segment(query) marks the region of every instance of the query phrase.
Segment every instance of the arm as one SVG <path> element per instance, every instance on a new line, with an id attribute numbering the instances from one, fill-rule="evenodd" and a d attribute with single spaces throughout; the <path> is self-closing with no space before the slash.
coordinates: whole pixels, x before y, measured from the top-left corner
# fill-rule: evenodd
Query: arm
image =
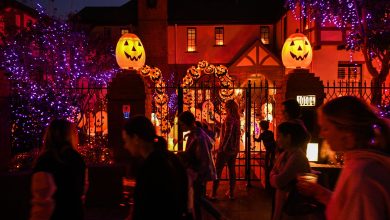
<path id="1" fill-rule="evenodd" d="M 281 166 L 277 167 L 271 171 L 270 176 L 270 182 L 272 186 L 276 188 L 281 189 L 287 186 L 290 182 L 296 178 L 296 176 L 299 172 L 303 172 L 307 162 L 304 158 L 300 157 L 300 154 L 294 153 L 293 153 L 288 157 L 287 161 L 284 166 Z"/>
<path id="2" fill-rule="evenodd" d="M 297 183 L 297 187 L 300 193 L 301 193 L 304 195 L 311 197 L 313 197 L 318 201 L 325 205 L 327 205 L 332 195 L 332 191 L 316 183 L 313 183 L 305 181 L 298 181 Z"/>
<path id="3" fill-rule="evenodd" d="M 52 197 L 56 190 L 56 185 L 53 178 L 51 174 L 46 172 L 38 172 L 33 175 L 32 180 L 32 204 L 30 220 L 45 220 L 50 218 L 53 212 L 55 206 L 55 202 Z"/>

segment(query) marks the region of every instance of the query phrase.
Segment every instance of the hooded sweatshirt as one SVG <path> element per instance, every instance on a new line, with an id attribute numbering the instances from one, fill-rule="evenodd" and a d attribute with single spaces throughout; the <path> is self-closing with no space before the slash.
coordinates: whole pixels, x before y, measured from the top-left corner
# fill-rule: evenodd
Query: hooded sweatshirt
<path id="1" fill-rule="evenodd" d="M 334 192 L 327 206 L 326 214 L 327 220 L 343 220 L 347 219 L 360 220 L 381 220 L 390 219 L 390 155 L 386 155 L 381 153 L 367 150 L 355 150 L 344 153 L 345 164 L 339 178 Z"/>

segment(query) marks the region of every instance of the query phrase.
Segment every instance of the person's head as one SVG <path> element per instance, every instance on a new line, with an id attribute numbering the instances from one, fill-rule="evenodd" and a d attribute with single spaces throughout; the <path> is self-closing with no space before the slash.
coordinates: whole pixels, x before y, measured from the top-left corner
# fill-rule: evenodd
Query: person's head
<path id="1" fill-rule="evenodd" d="M 195 117 L 193 113 L 189 111 L 183 111 L 179 116 L 178 121 L 180 126 L 182 127 L 183 131 L 187 131 L 193 129 L 195 126 L 195 121 L 196 121 Z"/>
<path id="2" fill-rule="evenodd" d="M 203 128 L 203 126 L 201 122 L 199 121 L 195 121 L 196 127 Z"/>
<path id="3" fill-rule="evenodd" d="M 61 154 L 64 150 L 68 148 L 72 148 L 76 149 L 78 144 L 78 137 L 77 128 L 75 124 L 65 119 L 53 119 L 50 123 L 46 130 L 44 137 L 43 150 L 45 152 L 51 152 L 57 155 Z"/>
<path id="4" fill-rule="evenodd" d="M 231 116 L 235 118 L 239 118 L 239 109 L 238 105 L 234 100 L 230 99 L 231 100 L 226 101 L 225 106 L 226 111 L 228 116 Z"/>
<path id="5" fill-rule="evenodd" d="M 263 130 L 268 130 L 269 128 L 269 121 L 265 120 L 261 120 L 260 123 L 260 128 Z"/>
<path id="6" fill-rule="evenodd" d="M 301 149 L 305 148 L 308 143 L 308 134 L 305 130 L 300 124 L 291 122 L 283 122 L 277 126 L 277 142 L 279 147 L 285 149 L 301 148 Z"/>
<path id="7" fill-rule="evenodd" d="M 327 140 L 332 150 L 337 151 L 344 151 L 362 148 L 370 148 L 389 152 L 390 137 L 389 132 L 389 126 L 387 121 L 379 116 L 375 108 L 357 97 L 349 96 L 343 96 L 330 101 L 321 106 L 318 110 L 318 121 L 321 128 L 320 135 Z"/>
<path id="8" fill-rule="evenodd" d="M 142 115 L 132 116 L 129 120 L 126 121 L 122 133 L 122 137 L 124 141 L 124 145 L 125 149 L 129 151 L 133 156 L 137 156 L 148 157 L 149 153 L 155 150 L 166 150 L 167 146 L 166 142 L 163 138 L 156 135 L 155 129 L 152 123 L 149 119 Z"/>
<path id="9" fill-rule="evenodd" d="M 293 99 L 288 99 L 282 102 L 282 108 L 283 116 L 286 121 L 299 118 L 301 115 L 301 108 L 297 100 Z"/>

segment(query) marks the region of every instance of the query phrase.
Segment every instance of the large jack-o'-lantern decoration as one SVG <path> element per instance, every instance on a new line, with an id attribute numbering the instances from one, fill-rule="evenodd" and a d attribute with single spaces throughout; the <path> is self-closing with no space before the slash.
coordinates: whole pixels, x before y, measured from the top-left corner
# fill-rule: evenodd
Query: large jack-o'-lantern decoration
<path id="1" fill-rule="evenodd" d="M 145 50 L 141 41 L 137 35 L 129 33 L 123 35 L 122 36 L 119 40 L 116 47 L 116 59 L 119 66 L 123 69 L 133 69 L 137 70 L 142 67 L 144 66 L 146 57 Z"/>
<path id="2" fill-rule="evenodd" d="M 290 35 L 285 42 L 282 51 L 282 61 L 285 67 L 288 68 L 307 68 L 310 64 L 312 60 L 312 49 L 309 41 L 306 36 L 300 33 L 295 33 L 291 35 Z"/>

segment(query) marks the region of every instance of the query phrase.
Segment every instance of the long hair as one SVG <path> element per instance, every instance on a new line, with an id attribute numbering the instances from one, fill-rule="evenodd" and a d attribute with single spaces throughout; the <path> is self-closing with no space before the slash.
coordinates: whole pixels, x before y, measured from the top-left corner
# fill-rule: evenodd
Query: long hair
<path id="1" fill-rule="evenodd" d="M 364 101 L 354 96 L 344 96 L 332 100 L 326 103 L 319 109 L 319 113 L 323 115 L 328 121 L 336 126 L 340 131 L 347 131 L 353 134 L 356 140 L 357 145 L 356 148 L 370 148 L 384 151 L 388 153 L 390 152 L 389 148 L 390 144 L 390 131 L 388 121 L 380 117 L 376 108 L 368 104 Z"/>
<path id="2" fill-rule="evenodd" d="M 239 112 L 238 105 L 235 101 L 231 99 L 226 102 L 225 107 L 227 111 L 228 115 L 229 115 L 234 118 L 239 119 L 240 117 Z"/>
<path id="3" fill-rule="evenodd" d="M 164 151 L 167 150 L 167 144 L 166 140 L 162 137 L 156 135 L 155 129 L 151 121 L 146 117 L 142 115 L 136 115 L 127 120 L 123 128 L 127 135 L 131 136 L 136 135 L 145 142 L 152 143 L 155 150 L 160 150 Z"/>
<path id="4" fill-rule="evenodd" d="M 49 125 L 46 130 L 44 137 L 43 148 L 40 154 L 48 154 L 58 161 L 61 161 L 61 155 L 65 150 L 69 148 L 73 148 L 72 143 L 72 133 L 75 132 L 76 127 L 73 123 L 65 119 L 54 119 Z"/>

